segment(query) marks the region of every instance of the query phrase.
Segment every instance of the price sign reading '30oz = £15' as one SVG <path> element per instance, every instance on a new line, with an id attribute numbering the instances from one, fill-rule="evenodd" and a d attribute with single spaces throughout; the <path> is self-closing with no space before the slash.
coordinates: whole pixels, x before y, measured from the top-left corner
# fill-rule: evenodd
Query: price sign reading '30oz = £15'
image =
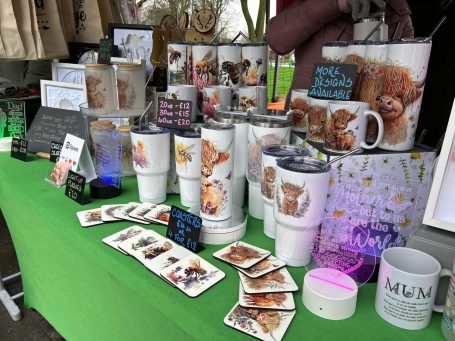
<path id="1" fill-rule="evenodd" d="M 174 129 L 186 130 L 190 129 L 192 108 L 193 103 L 191 101 L 170 99 L 163 99 L 163 98 L 159 100 L 159 105 L 156 125 L 162 127 Z"/>

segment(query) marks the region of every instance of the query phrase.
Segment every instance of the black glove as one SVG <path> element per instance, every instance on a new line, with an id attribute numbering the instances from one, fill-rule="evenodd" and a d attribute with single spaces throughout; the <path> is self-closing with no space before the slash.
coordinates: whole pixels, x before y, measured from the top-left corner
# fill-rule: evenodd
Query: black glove
<path id="1" fill-rule="evenodd" d="M 372 2 L 381 9 L 384 9 L 386 4 L 384 0 L 347 0 L 347 2 L 351 9 L 351 14 L 354 20 L 358 21 L 357 20 L 365 18 L 369 13 L 370 7 L 370 2 Z"/>

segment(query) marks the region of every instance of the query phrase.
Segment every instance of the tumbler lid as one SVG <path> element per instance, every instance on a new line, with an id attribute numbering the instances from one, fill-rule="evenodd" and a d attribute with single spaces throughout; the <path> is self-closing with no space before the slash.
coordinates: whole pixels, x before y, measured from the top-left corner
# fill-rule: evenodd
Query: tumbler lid
<path id="1" fill-rule="evenodd" d="M 323 46 L 332 47 L 345 47 L 349 44 L 348 43 L 347 41 L 331 41 L 333 42 L 328 42 L 323 44 Z"/>
<path id="2" fill-rule="evenodd" d="M 132 133 L 139 134 L 153 135 L 158 134 L 164 134 L 169 133 L 169 129 L 155 126 L 145 125 L 147 126 L 137 126 L 132 128 L 131 131 Z"/>
<path id="3" fill-rule="evenodd" d="M 283 118 L 276 118 L 266 115 L 253 115 L 250 121 L 250 123 L 254 126 L 270 128 L 277 128 L 290 127 L 291 125 L 291 121 L 289 117 Z"/>
<path id="4" fill-rule="evenodd" d="M 174 135 L 186 138 L 200 138 L 201 136 L 201 131 L 200 127 L 195 126 L 188 130 L 176 130 Z"/>
<path id="5" fill-rule="evenodd" d="M 263 154 L 275 157 L 298 156 L 310 156 L 309 150 L 303 149 L 295 145 L 283 145 L 273 144 L 275 145 L 271 145 L 265 146 L 263 148 Z"/>
<path id="6" fill-rule="evenodd" d="M 302 156 L 287 156 L 289 157 L 277 158 L 277 166 L 290 171 L 304 173 L 325 173 L 331 170 L 331 166 L 327 162 L 314 158 Z"/>
<path id="7" fill-rule="evenodd" d="M 205 129 L 214 130 L 228 130 L 235 129 L 235 126 L 231 124 L 220 123 L 216 122 L 208 122 L 201 126 Z"/>
<path id="8" fill-rule="evenodd" d="M 93 69 L 102 69 L 109 68 L 112 66 L 108 64 L 85 64 L 85 68 L 88 69 L 86 68 Z"/>
<path id="9" fill-rule="evenodd" d="M 214 116 L 213 119 L 215 121 L 221 123 L 235 124 L 248 123 L 250 119 L 244 112 L 240 111 L 217 111 Z"/>

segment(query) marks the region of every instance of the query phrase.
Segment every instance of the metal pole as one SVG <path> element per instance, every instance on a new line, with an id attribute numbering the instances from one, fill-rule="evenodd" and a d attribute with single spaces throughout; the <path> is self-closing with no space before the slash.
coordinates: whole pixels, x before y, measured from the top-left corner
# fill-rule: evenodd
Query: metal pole
<path id="1" fill-rule="evenodd" d="M 279 55 L 277 53 L 275 57 L 274 73 L 273 84 L 272 97 L 271 101 L 274 102 L 276 102 L 277 101 L 276 96 L 277 85 L 278 73 Z M 280 0 L 280 2 L 279 6 L 280 12 L 284 9 L 284 0 Z M 269 4 L 269 2 L 266 3 Z"/>

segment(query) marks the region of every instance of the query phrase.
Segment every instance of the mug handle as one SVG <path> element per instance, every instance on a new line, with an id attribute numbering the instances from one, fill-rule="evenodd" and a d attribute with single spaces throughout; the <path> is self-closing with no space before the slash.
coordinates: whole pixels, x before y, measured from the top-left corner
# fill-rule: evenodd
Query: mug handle
<path id="1" fill-rule="evenodd" d="M 447 269 L 442 269 L 440 272 L 439 277 L 451 277 L 452 275 L 452 271 Z M 444 311 L 444 304 L 440 304 L 442 305 L 433 305 L 433 311 L 441 313 Z"/>
<path id="2" fill-rule="evenodd" d="M 377 120 L 378 124 L 378 135 L 376 140 L 372 145 L 368 145 L 364 140 L 360 144 L 361 147 L 365 149 L 373 149 L 377 147 L 382 141 L 384 132 L 384 126 L 382 118 L 377 112 L 370 110 L 365 110 L 363 114 L 366 116 L 370 115 L 374 117 Z"/>

